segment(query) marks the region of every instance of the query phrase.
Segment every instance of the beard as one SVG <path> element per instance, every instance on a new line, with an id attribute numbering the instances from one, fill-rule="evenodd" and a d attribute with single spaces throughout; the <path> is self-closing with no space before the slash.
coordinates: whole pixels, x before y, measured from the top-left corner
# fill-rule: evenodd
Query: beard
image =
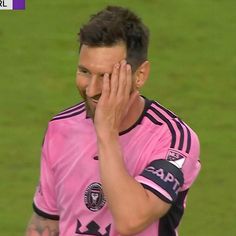
<path id="1" fill-rule="evenodd" d="M 94 119 L 96 108 L 96 106 L 92 104 L 92 101 L 91 103 L 90 98 L 88 98 L 85 92 L 86 91 L 83 91 L 79 89 L 79 92 L 82 98 L 84 99 L 85 103 L 86 114 L 86 118 L 91 118 L 93 121 Z"/>
<path id="2" fill-rule="evenodd" d="M 86 115 L 86 117 L 88 117 L 92 119 L 93 121 L 94 119 L 96 108 L 95 106 L 90 105 L 88 100 L 86 97 L 85 101 Z"/>

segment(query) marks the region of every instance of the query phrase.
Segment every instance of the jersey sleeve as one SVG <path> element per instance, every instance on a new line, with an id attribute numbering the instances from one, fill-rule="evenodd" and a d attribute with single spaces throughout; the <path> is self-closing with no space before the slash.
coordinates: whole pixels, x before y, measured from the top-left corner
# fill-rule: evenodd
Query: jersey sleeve
<path id="1" fill-rule="evenodd" d="M 48 127 L 48 128 L 45 135 L 42 147 L 41 157 L 40 174 L 40 178 L 39 183 L 36 189 L 33 202 L 33 208 L 36 213 L 42 217 L 54 220 L 59 220 L 59 216 L 56 201 L 55 184 L 53 172 L 50 160 L 50 141 L 51 143 L 50 127 Z"/>
<path id="2" fill-rule="evenodd" d="M 167 128 L 160 140 L 157 141 L 153 152 L 149 158 L 148 156 L 148 164 L 140 174 L 135 179 L 142 184 L 145 189 L 147 189 L 156 195 L 164 201 L 168 203 L 172 203 L 176 201 L 179 193 L 190 188 L 199 173 L 201 165 L 199 160 L 200 148 L 198 137 L 186 124 L 178 122 L 178 126 L 183 128 L 178 129 L 175 121 L 173 121 L 173 127 L 177 127 L 174 134 L 173 132 L 174 128 L 171 130 Z M 178 133 L 179 129 L 181 132 Z"/>

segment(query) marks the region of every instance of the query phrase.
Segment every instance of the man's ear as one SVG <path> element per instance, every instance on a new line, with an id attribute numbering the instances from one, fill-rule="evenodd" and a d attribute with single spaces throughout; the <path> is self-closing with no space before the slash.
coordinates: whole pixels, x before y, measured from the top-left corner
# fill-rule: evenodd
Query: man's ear
<path id="1" fill-rule="evenodd" d="M 146 61 L 142 63 L 139 67 L 135 73 L 135 81 L 134 85 L 138 90 L 143 87 L 143 86 L 147 80 L 149 76 L 150 70 L 150 65 L 149 61 Z"/>

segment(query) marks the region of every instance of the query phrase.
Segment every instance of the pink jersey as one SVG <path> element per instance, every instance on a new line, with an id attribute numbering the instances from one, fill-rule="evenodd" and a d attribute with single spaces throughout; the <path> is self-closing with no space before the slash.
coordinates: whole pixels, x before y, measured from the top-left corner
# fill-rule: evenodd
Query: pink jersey
<path id="1" fill-rule="evenodd" d="M 103 192 L 99 172 L 99 163 L 95 129 L 92 120 L 86 117 L 85 105 L 83 102 L 58 114 L 49 123 L 42 150 L 40 182 L 35 194 L 33 206 L 36 213 L 50 219 L 59 220 L 60 236 L 92 235 L 103 236 L 118 236 L 116 229 Z M 172 204 L 171 208 L 165 216 L 151 225 L 137 236 L 178 236 L 177 229 L 184 210 L 188 190 L 196 178 L 200 170 L 199 153 L 199 143 L 196 134 L 180 119 L 174 114 L 156 102 L 145 99 L 145 109 L 135 124 L 127 130 L 120 133 L 119 140 L 122 147 L 124 160 L 128 171 L 142 186 L 155 194 L 163 200 Z"/>

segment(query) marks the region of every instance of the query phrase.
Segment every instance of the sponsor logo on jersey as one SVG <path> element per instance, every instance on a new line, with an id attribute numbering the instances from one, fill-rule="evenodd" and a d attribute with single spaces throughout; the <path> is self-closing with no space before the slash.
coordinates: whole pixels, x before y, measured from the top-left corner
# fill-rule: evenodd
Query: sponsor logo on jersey
<path id="1" fill-rule="evenodd" d="M 182 168 L 183 165 L 185 161 L 186 157 L 181 153 L 175 150 L 169 150 L 166 157 L 166 160 L 175 165 L 176 167 L 181 168 Z"/>
<path id="2" fill-rule="evenodd" d="M 96 211 L 100 210 L 105 204 L 106 202 L 102 188 L 101 184 L 96 182 L 90 184 L 87 188 L 84 195 L 84 201 L 88 209 L 95 212 Z"/>

